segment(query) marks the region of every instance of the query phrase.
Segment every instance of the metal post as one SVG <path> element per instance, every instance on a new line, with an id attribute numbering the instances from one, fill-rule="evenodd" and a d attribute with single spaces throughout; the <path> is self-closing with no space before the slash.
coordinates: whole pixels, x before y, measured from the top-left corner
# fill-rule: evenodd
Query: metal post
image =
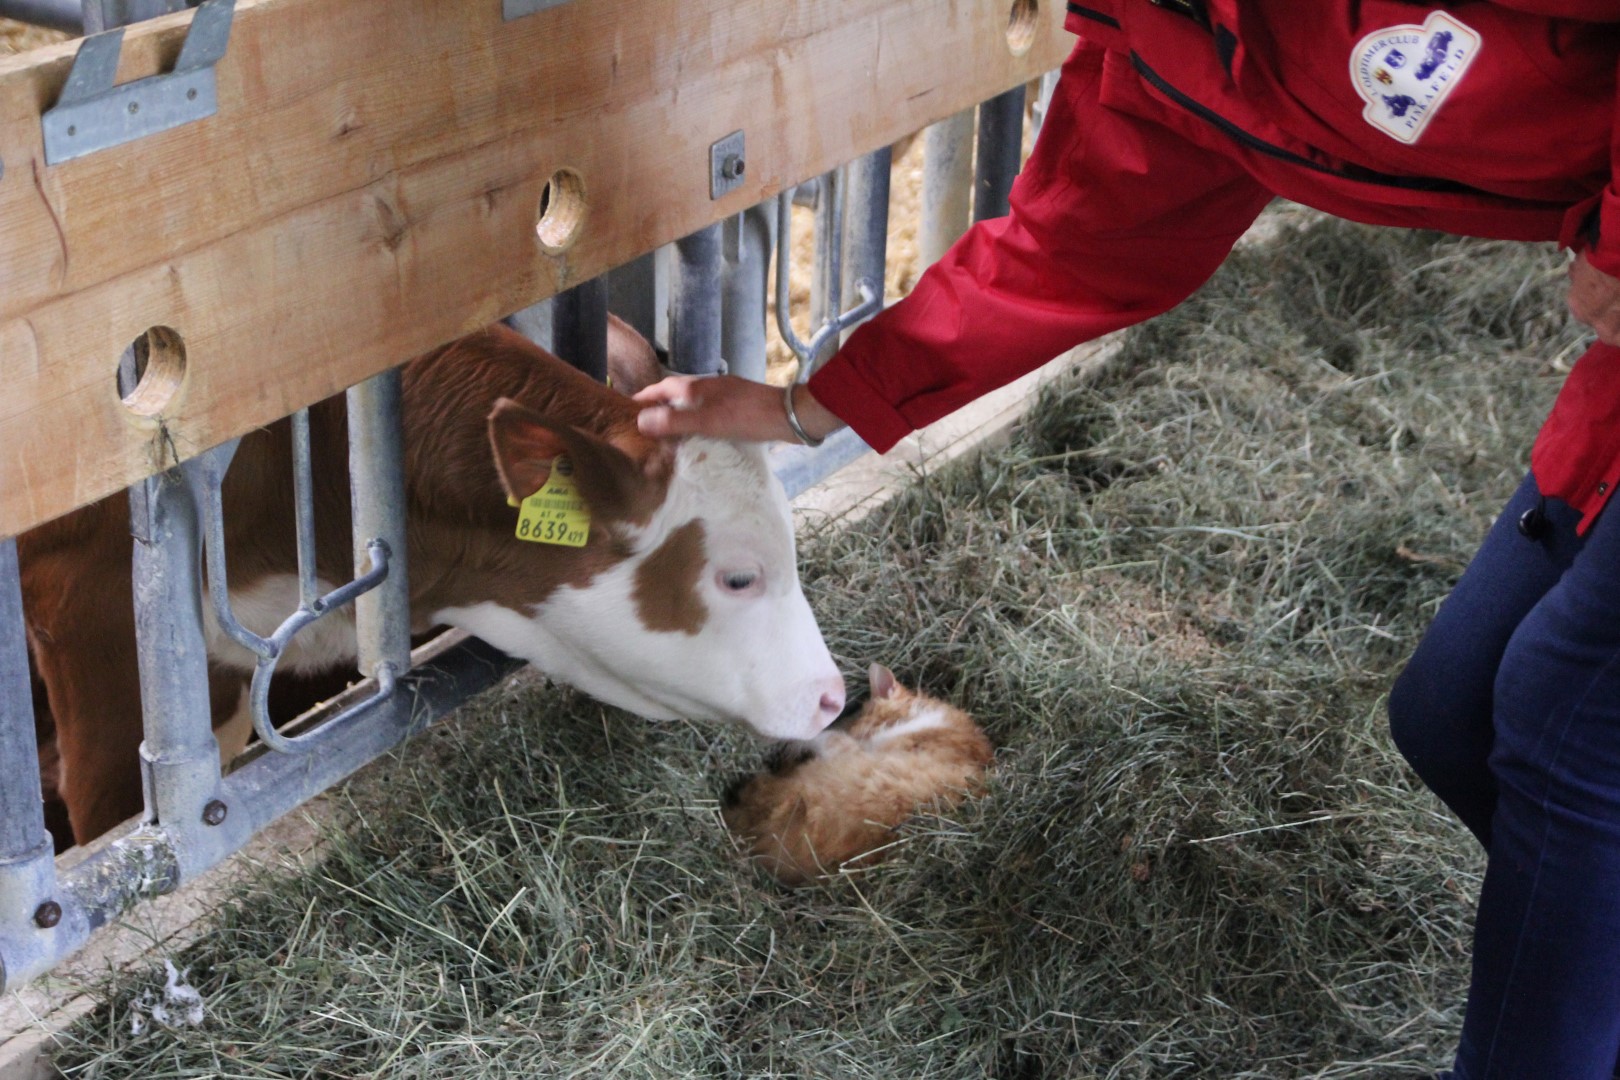
<path id="1" fill-rule="evenodd" d="M 88 35 L 186 9 L 196 5 L 183 0 L 83 0 L 82 9 L 83 32 Z"/>
<path id="2" fill-rule="evenodd" d="M 670 348 L 669 322 L 671 269 L 674 255 L 674 245 L 666 245 L 609 272 L 609 309 L 626 322 L 666 356 Z"/>
<path id="3" fill-rule="evenodd" d="M 973 177 L 972 152 L 975 110 L 968 109 L 930 126 L 925 132 L 924 173 L 921 226 L 918 239 L 920 260 L 926 266 L 937 262 L 968 226 Z"/>
<path id="4" fill-rule="evenodd" d="M 886 278 L 886 259 L 892 160 L 892 147 L 885 146 L 853 163 L 849 168 L 845 222 L 845 252 L 843 290 L 846 296 L 856 293 L 856 282 L 864 279 L 875 284 L 880 294 Z"/>
<path id="5" fill-rule="evenodd" d="M 1005 216 L 1009 213 L 1009 194 L 1014 180 L 1021 168 L 1025 91 L 1025 84 L 1019 85 L 982 103 L 979 109 L 978 144 L 974 191 L 973 218 L 975 222 Z"/>
<path id="6" fill-rule="evenodd" d="M 552 306 L 552 352 L 599 382 L 607 382 L 607 320 L 609 301 L 609 282 L 605 274 L 564 291 L 554 298 Z"/>
<path id="7" fill-rule="evenodd" d="M 671 316 L 671 364 L 676 371 L 686 374 L 711 374 L 726 371 L 722 352 L 721 315 L 722 225 L 715 224 L 677 241 Z"/>
<path id="8" fill-rule="evenodd" d="M 396 677 L 410 668 L 410 599 L 408 579 L 402 416 L 403 379 L 401 370 L 395 367 L 347 390 L 352 500 L 352 529 L 356 578 L 370 568 L 367 545 L 380 539 L 389 549 L 389 571 L 385 580 L 355 601 L 360 671 L 377 677 L 380 665 L 390 665 Z M 395 695 L 392 705 L 401 724 L 409 721 L 409 704 Z"/>
<path id="9" fill-rule="evenodd" d="M 25 631 L 16 542 L 8 538 L 0 543 L 0 864 L 30 854 L 47 841 L 44 822 Z"/>
<path id="10" fill-rule="evenodd" d="M 554 352 L 555 298 L 547 298 L 506 317 L 503 322 L 526 337 L 541 348 Z"/>
<path id="11" fill-rule="evenodd" d="M 814 208 L 814 256 L 809 308 L 809 323 L 812 328 L 821 326 L 830 315 L 837 315 L 843 286 L 842 270 L 835 270 L 833 264 L 842 262 L 841 200 L 846 190 L 842 169 L 835 169 L 817 178 Z"/>
<path id="12" fill-rule="evenodd" d="M 36 914 L 55 886 L 53 842 L 45 829 L 16 544 L 14 539 L 0 540 L 0 931 L 0 939 L 37 932 Z M 15 966 L 22 960 L 0 951 L 0 985 L 4 985 L 7 965 Z"/>
<path id="13" fill-rule="evenodd" d="M 83 9 L 79 0 L 0 0 L 0 17 L 72 33 L 81 33 L 83 26 Z"/>
<path id="14" fill-rule="evenodd" d="M 766 374 L 766 335 L 765 328 L 768 269 L 775 228 L 774 203 L 763 203 L 723 222 L 722 315 L 722 352 L 731 373 L 757 381 L 764 381 Z"/>
<path id="15" fill-rule="evenodd" d="M 206 646 L 203 627 L 200 563 L 201 539 L 197 507 L 180 469 L 172 469 L 130 488 L 136 637 L 144 727 L 141 755 L 147 818 L 180 835 L 201 825 L 203 811 L 218 789 L 220 763 L 218 745 L 213 733 Z"/>
<path id="16" fill-rule="evenodd" d="M 1032 138 L 1038 139 L 1062 70 L 1055 69 L 1046 73 L 1041 77 L 1039 93 L 1031 113 Z"/>

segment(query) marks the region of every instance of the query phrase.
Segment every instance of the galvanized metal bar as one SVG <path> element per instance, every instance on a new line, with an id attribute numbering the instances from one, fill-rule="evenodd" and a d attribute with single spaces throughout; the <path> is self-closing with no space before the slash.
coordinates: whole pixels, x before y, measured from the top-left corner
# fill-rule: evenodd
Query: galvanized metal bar
<path id="1" fill-rule="evenodd" d="M 291 416 L 292 455 L 293 459 L 297 559 L 301 608 L 313 608 L 318 598 L 316 532 L 314 514 L 313 471 L 309 414 L 307 409 L 300 409 Z"/>
<path id="2" fill-rule="evenodd" d="M 1037 99 L 1031 111 L 1030 121 L 1033 139 L 1038 139 L 1062 70 L 1055 69 L 1045 73 L 1041 78 Z"/>
<path id="3" fill-rule="evenodd" d="M 599 382 L 606 382 L 608 374 L 607 361 L 609 282 L 605 274 L 564 291 L 553 299 L 552 314 L 552 352 Z"/>
<path id="4" fill-rule="evenodd" d="M 216 797 L 219 779 L 219 748 L 213 732 L 200 579 L 201 538 L 198 509 L 184 474 L 175 468 L 131 488 L 136 639 L 144 724 L 141 758 L 146 804 L 145 819 L 181 833 L 202 825 L 203 808 Z"/>
<path id="5" fill-rule="evenodd" d="M 821 279 L 823 308 L 816 320 L 820 326 L 842 314 L 843 296 L 844 226 L 847 191 L 845 169 L 839 168 L 826 173 L 821 180 L 821 201 L 818 207 L 816 234 L 818 272 Z M 824 357 L 813 353 L 810 368 L 818 367 Z M 801 369 L 801 378 L 808 378 L 808 371 Z"/>
<path id="6" fill-rule="evenodd" d="M 438 652 L 431 661 L 408 671 L 400 678 L 392 699 L 401 716 L 380 712 L 365 716 L 344 727 L 345 737 L 329 744 L 320 755 L 295 756 L 266 752 L 250 754 L 223 782 L 229 799 L 244 811 L 224 841 L 237 847 L 258 830 L 350 774 L 477 693 L 495 684 L 524 665 L 477 639 L 451 631 L 458 643 L 442 651 L 434 642 L 422 647 L 424 652 Z M 354 710 L 357 699 L 375 695 L 372 687 L 361 685 L 288 726 L 297 733 L 333 728 L 342 714 Z"/>
<path id="7" fill-rule="evenodd" d="M 388 578 L 380 585 L 355 601 L 360 672 L 384 680 L 383 665 L 391 666 L 393 676 L 401 675 L 410 667 L 410 599 L 408 579 L 403 437 L 403 371 L 395 367 L 347 390 L 355 568 L 356 578 L 363 577 L 372 561 L 368 550 L 376 541 L 386 545 L 389 555 Z"/>
<path id="8" fill-rule="evenodd" d="M 814 210 L 819 207 L 821 195 L 821 182 L 819 177 L 813 177 L 795 186 L 792 190 L 792 206 Z"/>
<path id="9" fill-rule="evenodd" d="M 919 257 L 924 267 L 936 263 L 968 226 L 973 178 L 972 156 L 975 110 L 968 109 L 928 127 L 925 131 L 922 219 L 918 235 Z"/>
<path id="10" fill-rule="evenodd" d="M 767 366 L 766 307 L 770 259 L 775 228 L 774 204 L 764 202 L 728 219 L 723 223 L 722 320 L 722 355 L 731 374 L 764 382 Z"/>
<path id="11" fill-rule="evenodd" d="M 549 351 L 553 351 L 554 333 L 554 297 L 542 300 L 508 316 L 502 320 L 508 326 L 522 334 L 535 344 Z"/>
<path id="12" fill-rule="evenodd" d="M 382 663 L 375 666 L 377 693 L 330 720 L 329 725 L 297 738 L 284 735 L 276 729 L 269 705 L 269 694 L 279 660 L 294 636 L 306 627 L 377 588 L 388 579 L 390 570 L 389 547 L 379 539 L 367 545 L 370 567 L 365 573 L 306 606 L 302 606 L 285 620 L 257 652 L 258 658 L 249 688 L 249 708 L 254 729 L 265 746 L 283 753 L 309 753 L 329 745 L 333 740 L 348 737 L 336 729 L 384 705 L 395 691 L 398 668 L 394 663 Z"/>
<path id="13" fill-rule="evenodd" d="M 44 822 L 25 629 L 16 541 L 12 539 L 0 540 L 0 865 L 31 854 L 49 840 Z"/>
<path id="14" fill-rule="evenodd" d="M 809 322 L 812 327 L 821 327 L 829 316 L 838 312 L 841 299 L 842 279 L 841 269 L 834 269 L 833 263 L 842 261 L 841 229 L 844 190 L 842 169 L 835 169 L 817 178 L 814 211 L 814 252 L 809 309 Z"/>
<path id="15" fill-rule="evenodd" d="M 844 428 L 827 437 L 823 444 L 815 448 L 786 443 L 773 446 L 769 461 L 772 471 L 783 485 L 788 498 L 792 499 L 825 480 L 870 450 L 852 429 Z"/>
<path id="16" fill-rule="evenodd" d="M 845 252 L 843 287 L 845 295 L 858 292 L 858 281 L 865 280 L 874 287 L 881 308 L 886 280 L 887 244 L 892 164 L 892 147 L 886 146 L 851 163 L 848 172 L 847 199 L 844 236 Z"/>
<path id="17" fill-rule="evenodd" d="M 83 8 L 79 0 L 0 0 L 0 18 L 5 18 L 72 33 L 81 33 L 83 29 Z"/>
<path id="18" fill-rule="evenodd" d="M 83 29 L 86 34 L 98 33 L 108 29 L 127 25 L 185 9 L 196 5 L 185 0 L 83 0 L 81 7 Z"/>
<path id="19" fill-rule="evenodd" d="M 312 469 L 307 412 L 293 416 L 292 432 L 297 546 L 301 595 L 299 605 L 267 639 L 242 625 L 234 614 L 229 593 L 222 491 L 223 480 L 236 448 L 236 440 L 207 452 L 182 465 L 194 504 L 201 508 L 208 569 L 208 586 L 216 622 L 226 635 L 257 658 L 249 690 L 249 708 L 253 727 L 263 744 L 283 753 L 308 753 L 341 736 L 335 728 L 376 707 L 393 693 L 397 669 L 387 664 L 378 668 L 379 692 L 333 720 L 331 726 L 295 739 L 277 732 L 269 706 L 270 689 L 279 661 L 296 634 L 382 584 L 390 574 L 389 545 L 374 539 L 367 546 L 370 570 L 321 596 L 316 572 Z"/>
<path id="20" fill-rule="evenodd" d="M 0 986 L 19 963 L 25 966 L 39 936 L 60 918 L 59 902 L 52 897 L 56 886 L 53 841 L 45 828 L 16 543 L 10 538 L 0 541 Z"/>
<path id="21" fill-rule="evenodd" d="M 0 928 L 0 954 L 4 963 L 2 990 L 9 992 L 42 975 L 83 946 L 95 931 L 111 922 L 142 899 L 170 892 L 183 878 L 173 836 L 151 823 L 139 823 L 133 828 L 105 836 L 85 849 L 75 849 L 72 855 L 79 859 L 69 868 L 57 871 L 55 884 L 22 928 L 8 920 Z"/>
<path id="22" fill-rule="evenodd" d="M 1009 193 L 1021 166 L 1026 87 L 1022 84 L 982 103 L 979 109 L 978 137 L 975 173 L 973 218 L 974 222 L 1005 216 L 1009 213 Z"/>
<path id="23" fill-rule="evenodd" d="M 826 320 L 817 328 L 808 341 L 801 339 L 792 324 L 790 303 L 791 291 L 791 219 L 792 197 L 788 191 L 778 196 L 777 236 L 776 315 L 778 330 L 785 343 L 798 359 L 799 367 L 796 377 L 799 381 L 807 380 L 822 359 L 829 355 L 843 330 L 876 313 L 881 304 L 881 284 L 858 278 L 856 285 L 860 300 L 856 307 Z M 841 260 L 837 266 L 841 274 Z"/>
<path id="24" fill-rule="evenodd" d="M 777 205 L 776 291 L 775 310 L 778 331 L 784 342 L 798 359 L 801 369 L 807 365 L 812 355 L 809 343 L 800 338 L 792 323 L 791 310 L 792 244 L 792 210 L 796 196 L 783 191 L 778 197 Z"/>
<path id="25" fill-rule="evenodd" d="M 421 651 L 432 655 L 431 661 L 405 675 L 395 696 L 409 719 L 407 723 L 380 711 L 345 728 L 345 736 L 317 755 L 293 756 L 254 750 L 219 786 L 212 824 L 198 828 L 178 828 L 173 824 L 142 822 L 93 842 L 71 868 L 63 870 L 55 887 L 45 886 L 38 894 L 52 898 L 55 926 L 41 931 L 29 915 L 22 933 L 7 907 L 0 909 L 0 959 L 4 965 L 2 990 L 11 990 L 44 973 L 82 946 L 95 930 L 112 921 L 139 901 L 169 892 L 232 855 L 265 826 L 399 744 L 411 730 L 421 728 L 522 666 L 479 640 L 454 633 L 455 645 L 427 644 Z M 301 718 L 305 726 L 329 729 L 331 715 L 351 707 L 348 695 Z M 49 873 L 55 868 L 47 850 L 42 868 Z M 365 696 L 371 688 L 361 685 L 350 693 Z"/>
<path id="26" fill-rule="evenodd" d="M 715 224 L 677 241 L 671 310 L 671 366 L 678 372 L 697 375 L 721 373 L 726 370 L 722 349 L 722 225 Z"/>
<path id="27" fill-rule="evenodd" d="M 232 440 L 183 464 L 180 469 L 188 486 L 193 505 L 198 508 L 206 558 L 208 592 L 216 622 L 223 632 L 239 645 L 259 657 L 273 655 L 274 648 L 270 641 L 245 627 L 235 617 L 229 597 L 229 580 L 222 498 L 223 481 L 240 440 Z"/>
<path id="28" fill-rule="evenodd" d="M 674 257 L 674 245 L 665 245 L 609 272 L 610 311 L 625 321 L 666 356 L 670 348 L 669 318 L 672 268 Z"/>

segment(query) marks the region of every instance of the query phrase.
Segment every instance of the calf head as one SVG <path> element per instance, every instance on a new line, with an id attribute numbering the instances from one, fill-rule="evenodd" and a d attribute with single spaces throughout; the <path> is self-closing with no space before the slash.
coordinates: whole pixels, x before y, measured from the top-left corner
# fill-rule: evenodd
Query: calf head
<path id="1" fill-rule="evenodd" d="M 759 447 L 695 438 L 671 444 L 649 441 L 634 431 L 634 406 L 624 405 L 628 422 L 595 432 L 502 398 L 488 419 L 494 463 L 509 502 L 519 503 L 545 486 L 559 458 L 566 458 L 573 483 L 589 509 L 591 535 L 584 549 L 567 549 L 505 537 L 511 582 L 541 582 L 516 588 L 505 602 L 441 613 L 444 621 L 458 624 L 563 682 L 646 717 L 739 721 L 772 738 L 806 739 L 835 719 L 844 705 L 844 687 L 799 584 L 789 506 Z M 571 559 L 573 569 L 559 581 L 558 559 Z"/>

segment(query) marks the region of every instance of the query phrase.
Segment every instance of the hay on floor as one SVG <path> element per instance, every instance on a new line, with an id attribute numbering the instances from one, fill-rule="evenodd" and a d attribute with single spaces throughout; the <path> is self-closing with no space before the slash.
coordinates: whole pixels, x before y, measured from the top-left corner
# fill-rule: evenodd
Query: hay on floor
<path id="1" fill-rule="evenodd" d="M 874 660 L 974 711 L 1000 748 L 990 794 L 953 815 L 915 821 L 886 865 L 791 894 L 735 861 L 718 818 L 718 794 L 761 753 L 744 735 L 685 724 L 653 725 L 526 680 L 496 691 L 341 794 L 349 823 L 317 870 L 257 881 L 208 938 L 177 959 L 207 1003 L 201 1027 L 130 1034 L 133 1003 L 163 979 L 159 969 L 111 982 L 102 1009 L 71 1031 L 56 1061 L 71 1077 L 857 1077 L 910 1078 L 1421 1077 L 1447 1061 L 1460 1022 L 1471 904 L 1482 866 L 1471 840 L 1402 766 L 1384 730 L 1383 694 L 1524 466 L 1527 446 L 1582 338 L 1563 311 L 1561 258 L 1546 249 L 1366 229 L 1292 213 L 1183 308 L 1131 334 L 1100 380 L 1054 389 L 1010 446 L 932 475 L 857 527 L 804 538 L 804 579 L 834 651 L 851 672 Z"/>

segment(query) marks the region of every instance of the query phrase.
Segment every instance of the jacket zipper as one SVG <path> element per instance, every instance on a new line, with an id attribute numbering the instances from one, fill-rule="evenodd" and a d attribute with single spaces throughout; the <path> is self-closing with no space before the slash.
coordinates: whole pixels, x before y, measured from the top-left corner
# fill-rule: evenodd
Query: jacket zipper
<path id="1" fill-rule="evenodd" d="M 1097 10 L 1086 7 L 1072 1 L 1067 4 L 1067 10 L 1069 14 L 1104 24 L 1116 30 L 1121 29 L 1118 20 Z"/>
<path id="2" fill-rule="evenodd" d="M 1134 50 L 1129 53 L 1133 67 L 1149 84 L 1180 107 L 1209 123 L 1240 144 L 1255 151 L 1299 167 L 1350 181 L 1403 189 L 1488 196 L 1489 193 L 1459 182 L 1429 177 L 1409 177 L 1383 173 L 1355 165 L 1335 169 L 1266 141 L 1239 127 L 1233 122 L 1177 89 L 1156 73 Z"/>
<path id="3" fill-rule="evenodd" d="M 1149 0 L 1155 5 L 1191 18 L 1208 30 L 1211 25 L 1203 0 Z"/>

